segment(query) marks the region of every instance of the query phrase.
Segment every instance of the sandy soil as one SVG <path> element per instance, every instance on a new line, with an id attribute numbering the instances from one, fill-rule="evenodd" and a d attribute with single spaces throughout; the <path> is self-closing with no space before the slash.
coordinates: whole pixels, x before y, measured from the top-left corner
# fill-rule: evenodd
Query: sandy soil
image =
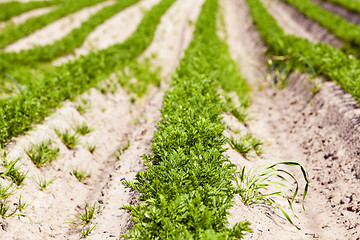
<path id="1" fill-rule="evenodd" d="M 102 212 L 97 215 L 92 224 L 97 225 L 89 239 L 109 239 L 118 238 L 121 232 L 126 230 L 130 216 L 119 207 L 132 201 L 133 197 L 120 183 L 123 178 L 131 180 L 143 167 L 141 155 L 150 151 L 150 141 L 156 128 L 156 121 L 160 120 L 160 111 L 163 93 L 168 84 L 165 82 L 160 89 L 152 88 L 145 98 L 137 100 L 135 104 L 130 104 L 130 97 L 121 88 L 114 94 L 102 94 L 96 88 L 80 96 L 78 102 L 67 102 L 42 124 L 37 126 L 25 135 L 14 139 L 12 143 L 7 147 L 10 153 L 9 159 L 21 157 L 21 169 L 28 172 L 28 176 L 21 191 L 11 198 L 15 203 L 21 194 L 23 199 L 31 202 L 31 207 L 24 211 L 32 220 L 12 218 L 0 221 L 0 233 L 3 239 L 79 239 L 79 228 L 71 228 L 69 222 L 77 220 L 73 214 L 84 209 L 86 202 L 103 206 Z M 171 67 L 162 72 L 164 79 L 176 66 L 182 51 L 187 47 L 192 35 L 193 25 L 188 24 L 189 19 L 196 19 L 203 1 L 194 6 L 191 0 L 176 2 L 163 17 L 153 43 L 140 59 L 144 58 L 152 54 L 155 46 L 173 46 L 161 48 L 169 54 L 159 54 L 153 58 L 154 63 L 166 61 Z M 60 150 L 60 157 L 48 167 L 36 168 L 23 151 L 33 143 L 38 143 L 48 138 L 53 139 Z M 84 122 L 93 127 L 94 131 L 85 136 L 80 137 L 80 143 L 75 150 L 68 150 L 56 135 L 53 129 L 55 127 L 62 130 L 69 129 Z M 72 174 L 73 168 L 90 171 L 91 177 L 82 184 Z M 50 179 L 56 175 L 56 179 L 45 191 L 41 191 L 35 180 L 41 176 Z M 91 107 L 85 114 L 80 115 L 75 107 L 82 102 L 84 98 Z M 117 151 L 127 145 L 128 140 L 130 144 L 129 149 L 120 156 L 119 160 L 116 159 Z M 88 150 L 88 146 L 97 146 L 93 155 Z M 176 39 L 184 39 L 173 44 L 173 33 Z"/>
<path id="2" fill-rule="evenodd" d="M 144 0 L 136 4 L 125 9 L 106 21 L 95 29 L 86 39 L 81 47 L 75 50 L 73 54 L 70 54 L 59 58 L 53 61 L 53 65 L 60 65 L 70 60 L 75 59 L 80 56 L 88 54 L 91 51 L 103 49 L 107 48 L 110 46 L 124 41 L 135 31 L 143 16 L 144 11 L 148 10 L 154 5 L 160 1 L 158 0 Z M 122 34 L 118 34 L 118 31 L 114 31 L 115 28 L 121 30 Z"/>
<path id="3" fill-rule="evenodd" d="M 282 161 L 298 161 L 306 167 L 309 173 L 312 187 L 309 191 L 305 205 L 306 211 L 302 211 L 300 203 L 294 210 L 299 218 L 295 222 L 302 229 L 298 231 L 281 217 L 281 213 L 275 214 L 262 206 L 244 207 L 240 199 L 236 196 L 236 204 L 232 211 L 231 224 L 246 218 L 251 222 L 254 233 L 250 234 L 246 239 L 357 239 L 359 230 L 358 223 L 360 219 L 357 213 L 359 198 L 356 194 L 359 182 L 359 168 L 357 151 L 358 147 L 358 124 L 359 111 L 355 100 L 334 83 L 317 81 L 321 83 L 320 91 L 314 96 L 310 90 L 314 84 L 307 75 L 293 74 L 289 86 L 282 91 L 270 88 L 258 89 L 259 85 L 254 85 L 253 101 L 249 111 L 254 120 L 250 122 L 247 128 L 238 123 L 229 116 L 225 116 L 225 122 L 233 129 L 240 129 L 242 133 L 250 132 L 262 139 L 266 143 L 265 152 L 262 158 L 253 158 L 249 161 L 244 159 L 231 149 L 226 153 L 236 165 L 251 167 Z M 247 58 L 257 59 L 262 49 L 261 41 L 256 34 L 251 34 L 246 30 L 254 28 L 245 20 L 250 18 L 244 0 L 239 4 L 234 1 L 228 1 L 225 7 L 227 28 L 229 37 L 228 42 L 231 49 L 238 49 L 237 53 L 231 52 L 236 60 L 243 55 Z M 252 77 L 258 73 L 257 68 L 248 68 L 243 62 L 238 61 L 244 75 Z M 235 36 L 239 36 L 237 44 L 241 45 L 251 42 L 258 44 L 247 44 L 246 51 L 233 47 Z M 245 23 L 250 26 L 239 28 L 231 28 L 230 21 L 234 22 Z M 253 83 L 264 78 L 264 74 L 261 79 L 248 79 Z M 262 65 L 264 61 L 258 61 L 257 65 Z M 231 11 L 236 12 L 242 14 L 231 14 Z M 246 73 L 251 70 L 255 73 Z M 279 14 L 285 14 L 279 10 Z M 229 131 L 225 134 L 233 134 Z"/>
<path id="4" fill-rule="evenodd" d="M 11 44 L 4 48 L 5 52 L 15 51 L 19 51 L 33 48 L 35 46 L 40 46 L 52 43 L 57 40 L 61 39 L 69 33 L 75 28 L 80 27 L 81 23 L 85 21 L 93 14 L 100 10 L 100 9 L 113 3 L 113 1 L 108 1 L 100 3 L 94 6 L 84 8 L 77 12 L 73 13 L 54 22 L 48 25 L 43 28 L 36 31 L 30 35 L 15 42 Z"/>
<path id="5" fill-rule="evenodd" d="M 43 15 L 51 11 L 56 8 L 53 6 L 49 7 L 47 7 L 35 9 L 21 14 L 13 17 L 7 21 L 3 22 L 0 22 L 0 29 L 5 27 L 5 26 L 9 24 L 13 24 L 18 25 L 24 22 L 30 18 L 38 16 Z"/>
<path id="6" fill-rule="evenodd" d="M 344 43 L 332 34 L 327 30 L 312 20 L 308 18 L 303 15 L 296 9 L 290 5 L 280 0 L 262 0 L 268 10 L 276 20 L 286 33 L 298 36 L 307 39 L 312 42 L 322 42 L 327 43 L 336 47 L 340 48 Z"/>

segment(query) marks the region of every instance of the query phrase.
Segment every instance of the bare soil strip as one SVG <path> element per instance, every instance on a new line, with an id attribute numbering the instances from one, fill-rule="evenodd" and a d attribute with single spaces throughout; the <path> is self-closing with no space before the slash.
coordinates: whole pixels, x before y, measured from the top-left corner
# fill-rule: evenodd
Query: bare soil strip
<path id="1" fill-rule="evenodd" d="M 85 21 L 93 14 L 100 10 L 100 9 L 113 3 L 113 0 L 109 1 L 103 2 L 94 6 L 84 8 L 77 12 L 73 13 L 54 22 L 48 25 L 43 28 L 36 31 L 30 35 L 15 42 L 11 44 L 4 48 L 4 52 L 18 51 L 25 50 L 33 48 L 35 46 L 40 46 L 53 43 L 55 41 L 63 38 L 75 28 L 80 27 L 81 23 Z"/>
<path id="2" fill-rule="evenodd" d="M 283 29 L 287 34 L 291 34 L 297 36 L 307 39 L 312 42 L 320 42 L 327 43 L 336 47 L 340 48 L 344 43 L 331 33 L 327 30 L 311 19 L 307 18 L 302 14 L 295 8 L 288 4 L 280 0 L 262 0 L 268 10 Z"/>
<path id="3" fill-rule="evenodd" d="M 244 207 L 240 198 L 236 197 L 236 204 L 231 213 L 230 224 L 245 219 L 251 221 L 254 232 L 245 238 L 250 239 L 356 239 L 359 228 L 360 218 L 358 214 L 360 198 L 357 193 L 360 174 L 358 129 L 360 112 L 354 99 L 333 82 L 323 82 L 318 93 L 314 96 L 310 90 L 314 84 L 306 74 L 293 74 L 289 86 L 282 90 L 271 89 L 266 87 L 262 90 L 258 90 L 258 85 L 253 83 L 254 91 L 253 101 L 250 108 L 251 115 L 254 119 L 247 128 L 238 123 L 230 116 L 225 116 L 224 121 L 234 129 L 240 129 L 242 134 L 250 131 L 266 143 L 265 153 L 262 158 L 253 158 L 246 160 L 230 148 L 226 153 L 235 164 L 241 166 L 251 167 L 283 161 L 297 161 L 304 165 L 309 172 L 311 186 L 305 203 L 306 211 L 304 212 L 298 203 L 294 210 L 299 219 L 293 218 L 301 229 L 300 231 L 285 221 L 280 212 L 274 213 L 269 209 L 262 206 Z M 232 52 L 234 58 L 239 59 L 242 55 L 246 58 L 257 59 L 263 50 L 261 40 L 257 34 L 248 31 L 254 31 L 251 22 L 246 20 L 250 18 L 245 1 L 234 1 L 223 1 L 230 48 L 238 52 Z M 258 74 L 257 68 L 250 68 L 240 60 L 239 62 L 243 75 L 251 77 L 250 82 L 263 81 L 264 77 Z M 235 46 L 235 36 L 238 36 L 237 46 L 252 42 L 257 44 L 248 44 L 245 52 Z M 243 23 L 246 27 L 235 28 L 231 22 Z M 256 65 L 261 69 L 264 61 L 259 60 Z M 280 15 L 287 15 L 284 10 L 278 10 Z M 279 202 L 282 207 L 286 207 L 286 203 Z M 258 75 L 261 79 L 253 78 Z M 225 134 L 233 134 L 229 131 Z"/>
<path id="4" fill-rule="evenodd" d="M 18 25 L 24 22 L 30 18 L 38 16 L 43 15 L 51 11 L 57 7 L 51 6 L 52 7 L 47 7 L 35 9 L 27 12 L 23 13 L 20 15 L 13 17 L 7 21 L 3 22 L 0 22 L 0 29 L 4 27 L 8 24 L 13 24 Z"/>
<path id="5" fill-rule="evenodd" d="M 99 26 L 87 37 L 82 46 L 74 50 L 74 53 L 66 56 L 61 57 L 53 61 L 53 65 L 60 65 L 66 62 L 77 58 L 82 55 L 86 55 L 92 51 L 104 49 L 109 47 L 114 44 L 123 42 L 135 31 L 143 16 L 145 11 L 149 10 L 153 6 L 159 2 L 159 0 L 143 0 L 136 4 L 125 9 L 114 16 Z M 118 32 L 121 31 L 121 34 Z"/>

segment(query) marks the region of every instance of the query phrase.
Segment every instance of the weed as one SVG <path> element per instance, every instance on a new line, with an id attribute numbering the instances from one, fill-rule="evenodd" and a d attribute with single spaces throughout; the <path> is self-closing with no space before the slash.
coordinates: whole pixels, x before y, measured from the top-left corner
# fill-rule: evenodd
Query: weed
<path id="1" fill-rule="evenodd" d="M 266 167 L 262 170 L 258 171 L 260 167 L 254 169 L 247 172 L 244 166 L 240 171 L 236 173 L 236 188 L 235 193 L 237 193 L 241 196 L 242 200 L 245 205 L 264 204 L 279 209 L 290 223 L 294 224 L 289 216 L 284 209 L 279 206 L 271 197 L 281 197 L 286 199 L 292 211 L 294 210 L 292 205 L 299 190 L 299 185 L 297 179 L 289 172 L 280 168 L 274 168 L 280 165 L 289 166 L 299 166 L 306 184 L 304 188 L 303 197 L 303 201 L 305 199 L 309 185 L 307 173 L 303 166 L 296 162 L 280 162 Z M 288 178 L 295 183 L 295 191 L 292 187 L 285 185 L 289 183 Z M 291 197 L 288 197 L 286 193 L 289 191 L 293 193 Z M 265 192 L 270 188 L 276 190 L 269 193 Z"/>
<path id="2" fill-rule="evenodd" d="M 81 229 L 81 233 L 80 231 L 82 237 L 85 238 L 90 235 L 93 230 L 96 226 L 95 224 L 93 227 L 89 226 L 85 226 Z"/>
<path id="3" fill-rule="evenodd" d="M 9 196 L 13 195 L 16 191 L 16 189 L 11 189 L 13 185 L 11 184 L 7 186 L 2 186 L 0 183 L 0 197 L 2 200 L 6 200 Z"/>
<path id="4" fill-rule="evenodd" d="M 16 164 L 20 158 L 18 158 L 9 162 L 8 162 L 6 158 L 7 156 L 7 152 L 3 152 L 2 157 L 1 155 L 2 160 L 2 164 L 5 169 L 5 170 L 0 176 L 6 178 L 6 177 L 11 179 L 12 182 L 18 186 L 20 186 L 23 182 L 25 180 L 26 176 L 27 173 L 19 172 L 20 166 L 16 167 Z"/>
<path id="5" fill-rule="evenodd" d="M 70 223 L 74 225 L 85 225 L 90 223 L 91 219 L 93 219 L 95 215 L 101 212 L 102 208 L 101 206 L 96 207 L 95 202 L 93 205 L 89 205 L 86 201 L 85 203 L 85 207 L 83 212 L 79 211 L 76 212 L 78 213 L 74 216 L 77 218 L 77 221 L 71 222 Z"/>
<path id="6" fill-rule="evenodd" d="M 38 145 L 33 144 L 31 148 L 30 149 L 26 151 L 26 153 L 32 161 L 37 167 L 43 166 L 50 163 L 54 160 L 55 160 L 58 155 L 59 151 L 59 148 L 55 147 L 51 147 L 52 141 L 50 140 L 46 140 L 48 141 L 44 141 Z"/>
<path id="7" fill-rule="evenodd" d="M 7 202 L 6 202 L 2 200 L 0 200 L 0 217 L 1 215 L 3 219 L 4 217 L 4 219 L 12 216 L 16 213 L 17 209 L 16 209 L 12 212 L 8 214 L 7 214 L 10 209 L 10 207 Z"/>
<path id="8" fill-rule="evenodd" d="M 22 196 L 20 195 L 18 202 L 17 207 L 20 212 L 24 210 L 30 206 L 30 202 L 28 201 L 24 201 L 22 200 Z"/>
<path id="9" fill-rule="evenodd" d="M 46 190 L 46 189 L 50 184 L 56 180 L 56 177 L 54 177 L 48 180 L 43 177 L 38 177 L 36 181 L 39 186 L 40 187 L 42 191 Z"/>
<path id="10" fill-rule="evenodd" d="M 86 171 L 75 169 L 73 169 L 73 173 L 76 178 L 81 182 L 90 177 L 91 175 Z"/>
<path id="11" fill-rule="evenodd" d="M 80 134 L 81 135 L 85 135 L 93 131 L 94 129 L 90 127 L 84 122 L 80 125 L 76 126 L 76 128 L 74 129 L 76 133 Z"/>
<path id="12" fill-rule="evenodd" d="M 89 145 L 88 148 L 89 152 L 92 154 L 95 152 L 96 148 L 96 146 L 94 145 Z"/>
<path id="13" fill-rule="evenodd" d="M 76 146 L 78 142 L 78 137 L 76 133 L 72 135 L 70 134 L 69 130 L 64 131 L 66 132 L 61 132 L 60 130 L 56 129 L 54 129 L 56 133 L 61 140 L 68 149 L 74 149 Z"/>

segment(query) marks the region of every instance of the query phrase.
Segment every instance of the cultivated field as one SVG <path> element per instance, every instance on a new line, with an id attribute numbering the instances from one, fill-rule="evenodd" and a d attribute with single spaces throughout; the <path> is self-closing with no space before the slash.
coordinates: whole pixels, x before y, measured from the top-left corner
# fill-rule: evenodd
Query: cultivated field
<path id="1" fill-rule="evenodd" d="M 360 109 L 360 2 L 356 0 L 49 0 L 0 0 L 0 179 L 0 239 L 95 239 L 285 239 L 360 239 Z"/>

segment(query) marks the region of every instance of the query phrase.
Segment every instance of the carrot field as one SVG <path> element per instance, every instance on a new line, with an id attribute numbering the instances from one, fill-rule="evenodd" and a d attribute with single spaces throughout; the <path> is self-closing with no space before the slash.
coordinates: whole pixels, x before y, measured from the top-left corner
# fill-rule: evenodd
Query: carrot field
<path id="1" fill-rule="evenodd" d="M 360 239 L 360 110 L 360 2 L 355 0 L 63 0 L 0 0 L 0 240 L 91 239 L 188 239 L 196 240 L 267 239 L 271 240 L 334 239 Z"/>

